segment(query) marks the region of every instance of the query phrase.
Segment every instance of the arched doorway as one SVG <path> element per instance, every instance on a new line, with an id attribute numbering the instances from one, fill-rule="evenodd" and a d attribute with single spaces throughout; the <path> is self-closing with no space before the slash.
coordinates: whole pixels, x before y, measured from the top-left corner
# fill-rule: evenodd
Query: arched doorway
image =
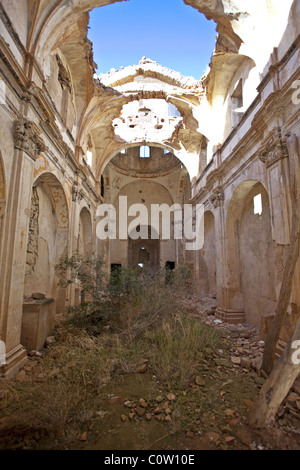
<path id="1" fill-rule="evenodd" d="M 176 263 L 176 244 L 177 240 L 174 239 L 173 228 L 174 216 L 173 212 L 167 213 L 165 217 L 161 214 L 159 220 L 158 226 L 152 221 L 153 207 L 160 207 L 164 205 L 169 210 L 174 204 L 172 196 L 166 187 L 151 179 L 137 178 L 116 191 L 116 197 L 114 200 L 114 207 L 116 208 L 117 228 L 117 235 L 120 230 L 119 224 L 120 220 L 120 198 L 126 198 L 128 217 L 121 221 L 125 224 L 126 234 L 126 238 L 110 240 L 111 264 L 118 264 L 124 266 L 139 265 L 139 256 L 142 265 L 142 260 L 147 258 L 147 251 L 149 254 L 149 264 L 153 266 L 164 266 L 167 261 Z M 130 235 L 134 226 L 141 226 L 141 230 L 148 234 L 148 240 L 141 239 L 133 240 Z M 168 219 L 170 222 L 170 238 L 166 239 L 163 238 L 163 221 L 166 223 Z M 135 207 L 133 214 L 129 211 Z M 139 212 L 142 206 L 143 211 Z M 151 235 L 151 231 L 156 233 Z"/>
<path id="2" fill-rule="evenodd" d="M 239 227 L 239 247 L 241 279 L 241 291 L 243 298 L 245 317 L 247 322 L 257 326 L 261 326 L 261 316 L 271 314 L 275 311 L 276 304 L 275 277 L 276 270 L 274 248 L 271 232 L 271 221 L 268 194 L 262 185 L 258 184 L 249 192 L 244 201 Z"/>
<path id="3" fill-rule="evenodd" d="M 260 182 L 253 180 L 247 180 L 237 187 L 230 202 L 227 213 L 226 234 L 226 278 L 225 297 L 226 307 L 229 312 L 242 316 L 249 324 L 260 326 L 262 315 L 271 314 L 274 310 L 276 300 L 275 283 L 275 276 L 276 272 L 272 237 L 271 232 L 271 223 L 269 203 L 269 198 L 266 190 Z"/>
<path id="4" fill-rule="evenodd" d="M 128 247 L 128 265 L 131 267 L 137 267 L 135 266 L 155 268 L 160 266 L 160 241 L 156 235 L 155 239 L 151 239 L 151 227 L 149 226 L 147 227 L 140 227 L 141 231 L 142 230 L 148 231 L 148 240 L 139 239 L 135 240 L 129 234 Z"/>

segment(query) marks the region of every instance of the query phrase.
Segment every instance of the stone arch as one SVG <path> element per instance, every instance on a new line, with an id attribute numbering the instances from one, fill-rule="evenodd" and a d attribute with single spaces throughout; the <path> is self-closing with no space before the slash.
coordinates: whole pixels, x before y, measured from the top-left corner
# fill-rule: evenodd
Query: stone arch
<path id="1" fill-rule="evenodd" d="M 137 147 L 144 145 L 151 147 L 156 147 L 168 150 L 169 152 L 174 154 L 176 158 L 180 161 L 187 171 L 191 182 L 194 176 L 198 173 L 199 161 L 199 155 L 190 155 L 172 143 L 164 143 L 145 141 L 141 140 L 133 143 L 124 143 L 113 150 L 113 151 L 103 164 L 98 170 L 97 177 L 98 181 L 103 173 L 109 162 L 123 150 L 130 148 Z"/>
<path id="2" fill-rule="evenodd" d="M 265 31 L 262 26 L 268 27 L 275 25 L 281 35 L 292 0 L 284 1 L 278 14 L 274 19 L 274 3 L 278 7 L 279 2 L 275 0 L 261 1 L 258 6 L 256 2 L 247 2 L 246 8 L 243 0 L 238 0 L 230 2 L 223 0 L 214 1 L 208 0 L 182 0 L 185 4 L 189 5 L 205 15 L 207 19 L 215 21 L 219 35 L 217 41 L 215 50 L 218 53 L 235 55 L 239 53 L 246 53 L 255 60 L 258 53 L 257 43 L 253 44 L 253 24 L 257 27 L 262 38 Z M 64 33 L 76 30 L 80 24 L 84 32 L 88 21 L 88 12 L 95 8 L 125 0 L 73 0 L 71 3 L 65 0 L 59 2 L 42 0 L 36 10 L 32 8 L 32 17 L 30 33 L 29 51 L 43 67 L 43 63 L 57 44 L 63 43 Z M 280 26 L 280 17 L 284 19 Z M 272 43 L 268 40 L 268 45 Z"/>
<path id="3" fill-rule="evenodd" d="M 269 196 L 264 186 L 258 180 L 246 180 L 235 189 L 227 210 L 225 243 L 226 249 L 226 291 L 225 295 L 228 312 L 237 320 L 245 319 L 248 324 L 260 326 L 262 315 L 272 313 L 276 302 L 275 281 L 275 267 L 274 250 L 272 236 Z M 254 204 L 254 198 L 260 195 L 261 207 L 257 209 Z"/>
<path id="4" fill-rule="evenodd" d="M 63 187 L 61 183 L 57 177 L 52 173 L 48 172 L 44 172 L 38 176 L 33 185 L 35 187 L 40 184 L 43 184 L 47 186 L 50 193 L 54 208 L 57 226 L 58 229 L 63 230 L 68 230 L 69 226 L 69 214 L 68 203 L 66 195 Z"/>
<path id="5" fill-rule="evenodd" d="M 117 234 L 119 233 L 119 196 L 127 196 L 127 206 L 129 208 L 135 204 L 142 204 L 147 210 L 149 216 L 146 221 L 142 220 L 140 226 L 151 226 L 151 204 L 165 204 L 170 207 L 174 204 L 173 198 L 165 186 L 153 181 L 149 181 L 145 179 L 138 179 L 123 186 L 117 194 L 113 202 L 114 207 L 116 208 L 117 224 Z M 172 229 L 173 225 L 171 225 L 171 240 L 162 240 L 162 224 L 157 231 L 157 239 L 153 245 L 159 244 L 159 249 L 156 247 L 156 251 L 159 255 L 159 264 L 164 266 L 167 261 L 176 262 L 176 241 L 172 235 Z M 130 243 L 130 237 L 120 240 L 117 235 L 117 239 L 110 241 L 111 255 L 111 263 L 116 264 L 127 265 L 129 260 L 128 255 L 128 247 Z M 131 222 L 135 221 L 139 215 L 138 213 L 136 216 L 128 217 L 127 224 L 127 236 Z M 145 245 L 141 244 L 140 248 Z M 172 214 L 171 221 L 172 223 Z"/>
<path id="6" fill-rule="evenodd" d="M 37 21 L 32 42 L 31 52 L 46 57 L 49 50 L 62 37 L 67 25 L 72 17 L 72 24 L 77 22 L 84 15 L 94 8 L 100 7 L 104 5 L 115 3 L 123 0 L 73 0 L 72 5 L 65 1 L 58 4 L 53 0 L 43 7 Z M 212 19 L 217 23 L 219 32 L 221 37 L 219 41 L 219 50 L 223 52 L 232 51 L 237 52 L 241 44 L 242 40 L 234 30 L 235 21 L 239 15 L 234 7 L 234 18 L 233 11 L 228 10 L 228 4 L 224 5 L 222 0 L 214 3 L 214 8 L 209 0 L 204 0 L 196 2 L 193 0 L 184 0 L 185 3 L 195 8 L 205 15 L 208 19 Z M 42 47 L 37 45 L 42 42 Z M 242 33 L 239 29 L 238 34 Z"/>
<path id="7" fill-rule="evenodd" d="M 58 287 L 55 271 L 55 266 L 61 258 L 67 254 L 68 244 L 69 215 L 67 202 L 64 190 L 58 179 L 52 173 L 44 173 L 35 180 L 33 185 L 29 228 L 24 295 L 28 297 L 37 292 L 45 295 L 46 297 L 56 299 L 56 309 L 60 311 L 65 307 L 65 291 Z"/>
<path id="8" fill-rule="evenodd" d="M 87 207 L 83 207 L 80 213 L 79 220 L 78 241 L 77 250 L 80 256 L 87 257 L 92 254 L 93 244 L 92 221 L 91 214 Z"/>

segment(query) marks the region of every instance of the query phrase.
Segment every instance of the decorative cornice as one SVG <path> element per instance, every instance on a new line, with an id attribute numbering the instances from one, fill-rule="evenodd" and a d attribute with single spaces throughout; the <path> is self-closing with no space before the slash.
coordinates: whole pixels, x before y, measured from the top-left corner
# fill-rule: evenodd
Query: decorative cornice
<path id="1" fill-rule="evenodd" d="M 224 190 L 222 186 L 219 186 L 214 189 L 213 188 L 212 194 L 209 199 L 212 204 L 213 204 L 214 208 L 217 208 L 223 205 L 225 199 Z"/>
<path id="2" fill-rule="evenodd" d="M 38 128 L 35 123 L 24 118 L 15 121 L 14 134 L 14 138 L 15 148 L 23 151 L 27 153 L 32 159 L 36 160 L 39 154 L 45 151 L 46 147 L 43 140 L 40 136 L 40 132 Z"/>
<path id="3" fill-rule="evenodd" d="M 285 158 L 289 156 L 286 139 L 286 137 L 282 135 L 281 129 L 277 128 L 272 136 L 269 137 L 259 151 L 259 159 L 268 167 L 270 166 L 279 160 Z"/>

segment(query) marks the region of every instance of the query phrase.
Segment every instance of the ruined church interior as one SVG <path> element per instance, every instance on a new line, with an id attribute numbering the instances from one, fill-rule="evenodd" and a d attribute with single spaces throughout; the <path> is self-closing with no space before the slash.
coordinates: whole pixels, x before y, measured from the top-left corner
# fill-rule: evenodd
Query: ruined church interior
<path id="1" fill-rule="evenodd" d="M 276 344 L 276 359 L 282 357 L 295 331 L 300 314 L 299 216 L 300 210 L 300 68 L 300 0 L 182 0 L 186 8 L 192 8 L 216 25 L 216 41 L 206 73 L 201 77 L 186 76 L 157 62 L 154 57 L 141 57 L 138 63 L 103 73 L 94 61 L 92 42 L 88 38 L 90 11 L 123 1 L 120 0 L 0 0 L 0 339 L 1 343 L 0 384 L 18 378 L 31 363 L 30 353 L 41 351 L 65 312 L 81 303 L 82 288 L 79 281 L 63 288 L 58 281 L 57 264 L 66 256 L 102 258 L 107 275 L 119 268 L 151 267 L 175 271 L 186 266 L 190 275 L 189 294 L 192 299 L 206 299 L 214 305 L 208 315 L 216 328 L 226 324 L 230 332 L 244 328 L 258 332 L 257 344 L 266 341 L 276 314 L 284 303 L 285 309 Z M 162 227 L 151 227 L 151 220 L 139 229 L 148 235 L 143 239 L 130 236 L 132 218 L 126 222 L 127 237 L 100 239 L 99 234 L 99 206 L 110 205 L 116 208 L 116 220 L 123 214 L 117 202 L 126 197 L 128 208 L 140 203 L 150 212 L 153 205 L 202 207 L 204 239 L 201 249 L 187 249 L 186 238 L 162 238 Z M 296 425 L 294 448 L 299 448 L 300 383 L 292 391 L 291 407 Z M 246 444 L 228 434 L 224 446 Z M 282 399 L 287 395 L 300 371 L 298 364 L 298 371 Z M 169 411 L 165 424 L 175 419 Z M 132 419 L 122 414 L 124 425 Z M 80 443 L 88 441 L 83 431 Z M 244 371 L 251 367 L 244 360 Z M 195 431 L 186 433 L 191 440 Z"/>

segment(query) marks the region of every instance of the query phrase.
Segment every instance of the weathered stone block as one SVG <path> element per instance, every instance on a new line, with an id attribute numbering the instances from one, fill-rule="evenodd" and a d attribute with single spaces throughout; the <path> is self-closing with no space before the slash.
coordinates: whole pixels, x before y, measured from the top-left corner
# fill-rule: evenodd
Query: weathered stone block
<path id="1" fill-rule="evenodd" d="M 21 332 L 21 344 L 26 348 L 27 352 L 34 350 L 38 350 L 42 348 L 47 337 L 52 331 L 54 327 L 55 317 L 55 299 L 46 299 L 44 300 L 37 300 L 27 301 L 23 303 L 22 331 Z"/>

